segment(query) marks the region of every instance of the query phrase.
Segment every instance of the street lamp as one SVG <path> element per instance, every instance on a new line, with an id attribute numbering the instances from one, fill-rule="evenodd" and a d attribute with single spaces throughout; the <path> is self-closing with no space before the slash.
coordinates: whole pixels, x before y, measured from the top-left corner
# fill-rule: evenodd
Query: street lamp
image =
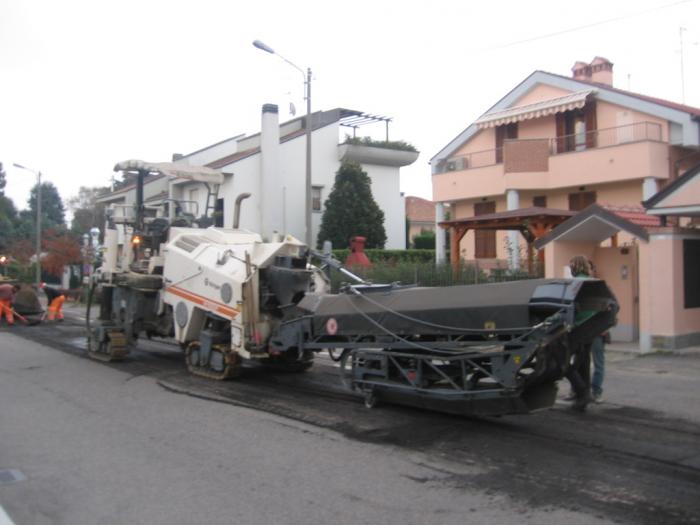
<path id="1" fill-rule="evenodd" d="M 41 284 L 41 263 L 40 259 L 41 253 L 41 171 L 35 171 L 19 164 L 13 163 L 14 167 L 28 171 L 35 174 L 37 177 L 37 189 L 36 198 L 37 202 L 36 207 L 37 211 L 36 216 L 36 280 L 37 289 L 39 289 Z"/>
<path id="2" fill-rule="evenodd" d="M 311 123 L 311 69 L 307 68 L 306 72 L 295 64 L 287 59 L 259 40 L 254 40 L 253 45 L 257 48 L 268 53 L 276 55 L 283 60 L 299 71 L 304 79 L 305 91 L 305 99 L 307 104 L 305 128 L 306 140 L 306 156 L 305 205 L 305 225 L 306 229 L 305 236 L 305 241 L 308 247 L 312 249 L 312 230 L 311 211 L 312 207 L 311 196 L 311 134 L 312 130 Z"/>

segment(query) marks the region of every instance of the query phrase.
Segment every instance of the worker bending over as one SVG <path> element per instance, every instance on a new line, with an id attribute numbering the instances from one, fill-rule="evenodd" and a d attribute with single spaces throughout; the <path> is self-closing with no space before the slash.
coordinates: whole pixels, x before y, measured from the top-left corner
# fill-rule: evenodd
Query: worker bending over
<path id="1" fill-rule="evenodd" d="M 56 289 L 49 286 L 45 283 L 41 283 L 41 287 L 46 294 L 48 307 L 48 314 L 47 318 L 50 322 L 55 319 L 59 321 L 63 321 L 64 317 L 62 310 L 62 307 L 65 300 L 65 297 L 62 291 Z"/>
<path id="2" fill-rule="evenodd" d="M 8 325 L 11 326 L 14 324 L 14 318 L 12 304 L 15 293 L 20 288 L 16 285 L 4 284 L 0 284 L 0 322 L 4 314 Z"/>

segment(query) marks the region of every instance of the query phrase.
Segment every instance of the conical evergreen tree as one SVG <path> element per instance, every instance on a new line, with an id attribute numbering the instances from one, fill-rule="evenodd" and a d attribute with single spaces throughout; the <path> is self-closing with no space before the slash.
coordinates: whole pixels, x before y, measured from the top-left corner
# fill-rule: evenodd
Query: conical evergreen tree
<path id="1" fill-rule="evenodd" d="M 357 236 L 367 237 L 366 248 L 383 248 L 386 242 L 386 234 L 384 226 L 384 213 L 374 200 L 371 191 L 371 182 L 369 176 L 362 169 L 360 163 L 344 161 L 337 172 L 333 188 L 326 202 L 318 238 L 318 246 L 321 247 L 324 241 L 330 240 L 335 248 L 348 248 L 350 238 Z"/>

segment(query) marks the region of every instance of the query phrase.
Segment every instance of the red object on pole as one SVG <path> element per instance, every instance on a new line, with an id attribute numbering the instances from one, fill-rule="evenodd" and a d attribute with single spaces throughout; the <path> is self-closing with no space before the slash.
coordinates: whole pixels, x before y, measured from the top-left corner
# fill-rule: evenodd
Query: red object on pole
<path id="1" fill-rule="evenodd" d="M 357 236 L 350 239 L 350 253 L 345 262 L 345 266 L 349 267 L 358 266 L 370 267 L 372 264 L 366 255 L 364 251 L 366 240 L 366 238 L 361 236 Z"/>

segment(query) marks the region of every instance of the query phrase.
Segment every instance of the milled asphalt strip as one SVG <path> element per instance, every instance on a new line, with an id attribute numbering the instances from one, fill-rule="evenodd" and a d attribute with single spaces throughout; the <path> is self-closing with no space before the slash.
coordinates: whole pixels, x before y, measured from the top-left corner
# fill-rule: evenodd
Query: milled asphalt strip
<path id="1" fill-rule="evenodd" d="M 11 520 L 9 516 L 4 510 L 2 506 L 0 506 L 0 525 L 15 525 L 13 521 Z"/>

